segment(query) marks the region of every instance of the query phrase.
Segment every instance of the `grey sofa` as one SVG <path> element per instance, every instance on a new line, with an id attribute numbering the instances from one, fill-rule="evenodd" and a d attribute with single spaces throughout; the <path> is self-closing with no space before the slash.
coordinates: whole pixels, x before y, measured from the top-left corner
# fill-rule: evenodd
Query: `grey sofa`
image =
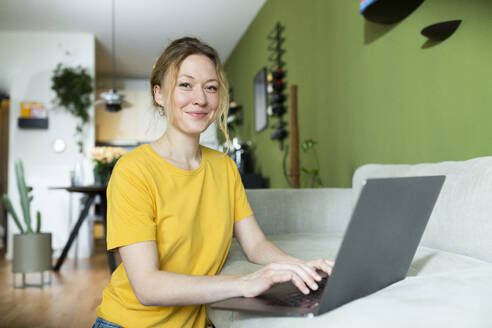
<path id="1" fill-rule="evenodd" d="M 237 312 L 207 309 L 209 317 L 217 328 L 228 327 L 430 327 L 492 327 L 492 157 L 484 157 L 465 161 L 410 165 L 380 165 L 372 164 L 359 167 L 353 177 L 353 187 L 345 189 L 328 188 L 292 190 L 273 189 L 269 190 L 247 190 L 248 198 L 259 222 L 269 239 L 286 251 L 300 258 L 309 259 L 322 257 L 335 258 L 363 181 L 372 177 L 418 176 L 429 175 L 446 175 L 446 180 L 410 269 L 405 279 L 365 298 L 359 299 L 318 317 L 308 318 L 265 317 Z M 253 272 L 260 267 L 247 261 L 235 240 L 221 274 L 235 274 Z"/>

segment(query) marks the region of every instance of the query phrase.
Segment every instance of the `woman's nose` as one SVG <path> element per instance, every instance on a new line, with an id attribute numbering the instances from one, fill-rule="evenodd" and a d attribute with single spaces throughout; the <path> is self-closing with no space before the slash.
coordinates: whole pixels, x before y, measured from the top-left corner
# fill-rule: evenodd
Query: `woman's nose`
<path id="1" fill-rule="evenodd" d="M 204 91 L 203 88 L 199 87 L 200 88 L 196 88 L 193 93 L 193 104 L 197 105 L 202 106 L 206 104 L 206 96 Z"/>

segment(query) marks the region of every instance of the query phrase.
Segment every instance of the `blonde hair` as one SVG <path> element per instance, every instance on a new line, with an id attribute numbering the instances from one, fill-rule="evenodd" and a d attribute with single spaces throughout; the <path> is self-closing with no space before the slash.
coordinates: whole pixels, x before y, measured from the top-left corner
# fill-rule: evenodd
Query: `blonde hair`
<path id="1" fill-rule="evenodd" d="M 217 51 L 208 45 L 193 37 L 185 37 L 172 41 L 158 59 L 153 68 L 150 79 L 152 97 L 154 106 L 163 108 L 170 121 L 172 121 L 171 113 L 170 109 L 172 105 L 172 94 L 176 86 L 179 69 L 182 63 L 188 56 L 196 54 L 203 55 L 209 58 L 214 64 L 219 83 L 219 105 L 217 111 L 216 118 L 219 128 L 222 132 L 226 140 L 227 146 L 226 154 L 230 148 L 230 140 L 227 125 L 227 121 L 229 102 L 229 89 L 227 80 Z M 158 85 L 161 89 L 166 75 L 170 77 L 170 87 L 168 92 L 165 96 L 165 106 L 162 106 L 156 102 L 154 92 L 154 87 Z"/>

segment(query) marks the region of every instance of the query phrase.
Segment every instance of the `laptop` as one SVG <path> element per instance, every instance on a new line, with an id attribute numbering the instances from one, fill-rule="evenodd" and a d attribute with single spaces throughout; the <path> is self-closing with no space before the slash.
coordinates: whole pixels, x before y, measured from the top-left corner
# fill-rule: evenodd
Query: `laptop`
<path id="1" fill-rule="evenodd" d="M 254 298 L 237 297 L 210 304 L 209 307 L 219 310 L 239 311 L 272 316 L 311 316 L 320 315 L 350 302 L 373 293 L 405 278 L 445 179 L 445 176 L 416 177 L 369 179 L 365 181 L 337 256 L 331 275 L 318 282 L 319 288 L 307 295 L 303 294 L 290 282 L 275 285 L 264 293 Z"/>

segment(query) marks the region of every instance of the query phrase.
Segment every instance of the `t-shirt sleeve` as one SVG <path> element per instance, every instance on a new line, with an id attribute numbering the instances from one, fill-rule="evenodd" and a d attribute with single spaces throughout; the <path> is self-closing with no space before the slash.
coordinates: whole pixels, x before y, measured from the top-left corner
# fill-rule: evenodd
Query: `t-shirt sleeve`
<path id="1" fill-rule="evenodd" d="M 231 160 L 233 168 L 234 176 L 234 194 L 235 192 L 234 198 L 235 202 L 234 207 L 235 211 L 234 212 L 234 222 L 238 222 L 247 217 L 253 215 L 253 212 L 248 201 L 246 193 L 238 170 L 234 162 Z"/>
<path id="2" fill-rule="evenodd" d="M 113 171 L 107 190 L 107 246 L 108 250 L 140 242 L 147 241 L 156 240 L 156 225 L 154 219 L 155 208 L 152 195 L 145 185 L 145 180 L 137 165 L 123 157 L 117 163 Z"/>

